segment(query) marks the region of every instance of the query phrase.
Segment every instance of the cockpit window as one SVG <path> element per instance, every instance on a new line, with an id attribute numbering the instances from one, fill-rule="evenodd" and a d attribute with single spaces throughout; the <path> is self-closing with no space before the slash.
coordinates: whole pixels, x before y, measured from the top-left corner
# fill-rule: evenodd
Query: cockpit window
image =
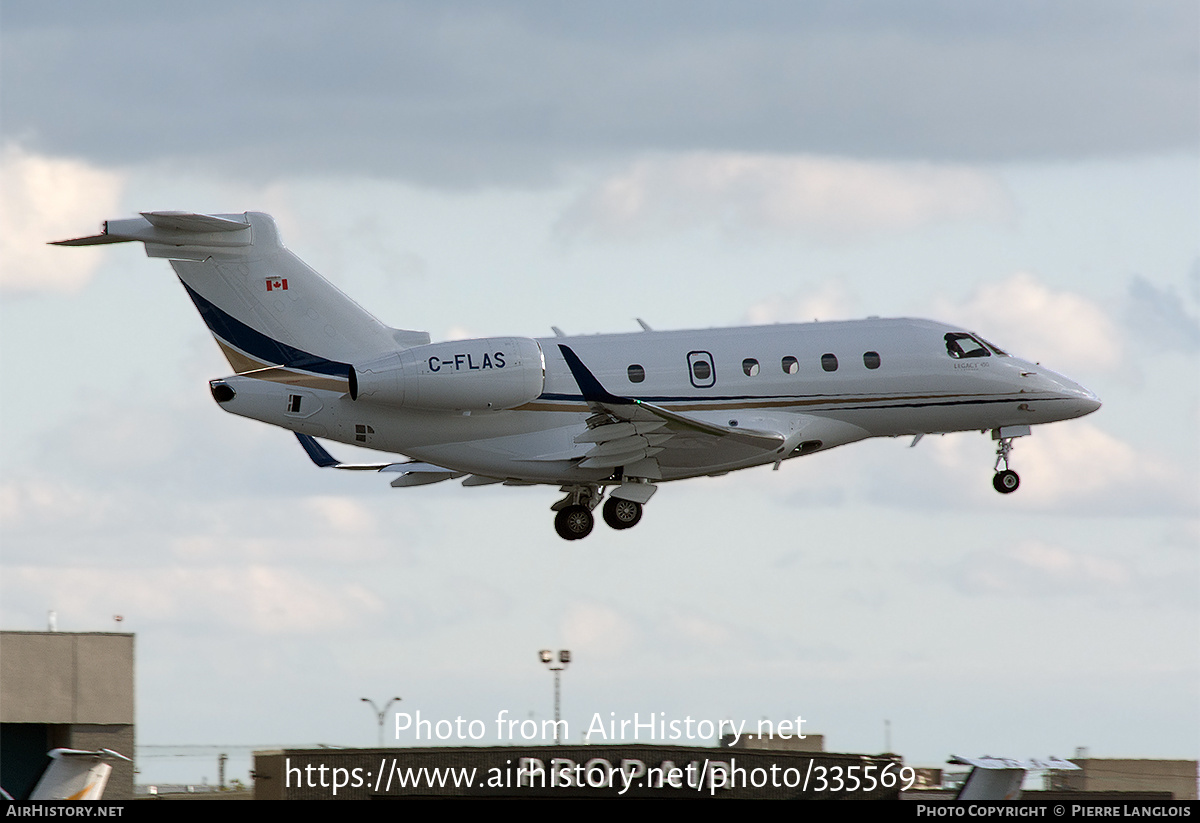
<path id="1" fill-rule="evenodd" d="M 946 342 L 946 348 L 949 356 L 956 359 L 979 358 L 992 356 L 988 347 L 971 335 L 966 333 L 947 333 L 944 338 Z"/>
<path id="2" fill-rule="evenodd" d="M 1002 357 L 1006 357 L 1010 356 L 1008 353 L 1002 350 L 994 344 L 980 337 L 975 338 L 985 345 L 995 354 Z"/>

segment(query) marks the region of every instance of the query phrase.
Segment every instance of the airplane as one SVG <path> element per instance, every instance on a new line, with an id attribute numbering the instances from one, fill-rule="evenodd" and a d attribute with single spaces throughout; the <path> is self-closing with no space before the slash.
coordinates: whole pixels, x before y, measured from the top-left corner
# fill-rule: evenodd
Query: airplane
<path id="1" fill-rule="evenodd" d="M 968 765 L 972 767 L 953 800 L 961 802 L 972 801 L 1016 801 L 1021 799 L 1023 784 L 1029 772 L 1048 771 L 1080 771 L 1080 767 L 1071 761 L 1053 756 L 1046 758 L 1017 758 L 985 756 L 981 757 L 963 757 L 954 755 L 948 761 L 957 765 Z"/>
<path id="2" fill-rule="evenodd" d="M 85 750 L 65 748 L 56 748 L 46 753 L 50 760 L 40 778 L 26 799 L 30 801 L 53 800 L 98 800 L 102 797 L 113 769 L 111 762 L 118 760 L 131 762 L 129 758 L 111 749 Z M 8 792 L 0 788 L 0 797 L 8 801 L 15 800 Z"/>
<path id="3" fill-rule="evenodd" d="M 552 505 L 557 533 L 567 541 L 585 537 L 593 530 L 593 512 L 601 503 L 604 522 L 620 531 L 636 525 L 659 483 L 770 465 L 874 437 L 913 436 L 979 430 L 997 441 L 993 488 L 1006 495 L 1021 482 L 1009 465 L 1013 442 L 1037 425 L 1081 417 L 1102 405 L 1097 395 L 1065 377 L 1009 354 L 963 327 L 926 320 L 899 318 L 658 332 L 640 319 L 641 332 L 567 337 L 554 326 L 555 338 L 499 337 L 433 342 L 427 332 L 387 327 L 285 248 L 274 220 L 264 213 L 217 214 L 159 211 L 104 223 L 101 234 L 55 242 L 69 247 L 141 241 L 148 256 L 168 260 L 235 373 L 209 382 L 212 396 L 223 410 L 293 431 L 316 466 L 393 474 L 392 487 L 411 487 L 461 478 L 463 486 L 557 484 L 564 496 Z M 336 460 L 315 437 L 402 455 L 403 461 L 356 464 Z"/>

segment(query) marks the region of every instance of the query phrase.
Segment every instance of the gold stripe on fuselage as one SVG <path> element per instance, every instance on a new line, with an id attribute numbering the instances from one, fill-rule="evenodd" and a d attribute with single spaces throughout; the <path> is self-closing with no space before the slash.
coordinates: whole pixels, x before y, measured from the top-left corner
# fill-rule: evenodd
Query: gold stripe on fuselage
<path id="1" fill-rule="evenodd" d="M 268 364 L 250 357 L 228 345 L 219 339 L 214 338 L 229 363 L 237 374 L 242 374 L 264 368 Z"/>
<path id="2" fill-rule="evenodd" d="M 245 354 L 217 339 L 218 345 L 231 365 L 239 375 L 283 384 L 342 393 L 348 391 L 348 378 L 340 378 L 304 372 L 260 361 Z"/>

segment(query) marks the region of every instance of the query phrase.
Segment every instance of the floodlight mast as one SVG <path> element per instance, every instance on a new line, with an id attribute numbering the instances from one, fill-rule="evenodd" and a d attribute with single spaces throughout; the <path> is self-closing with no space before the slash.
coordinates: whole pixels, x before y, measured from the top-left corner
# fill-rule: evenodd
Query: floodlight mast
<path id="1" fill-rule="evenodd" d="M 567 650 L 559 650 L 557 658 L 557 667 L 555 663 L 555 656 L 551 650 L 545 649 L 539 651 L 539 659 L 554 673 L 555 691 L 554 709 L 555 717 L 555 745 L 561 745 L 561 727 L 560 723 L 561 717 L 561 673 L 571 661 L 571 652 Z"/>
<path id="2" fill-rule="evenodd" d="M 378 726 L 378 734 L 379 748 L 383 748 L 383 724 L 388 710 L 393 703 L 399 702 L 403 699 L 397 696 L 390 698 L 381 710 L 377 707 L 373 700 L 365 697 L 361 698 L 361 702 L 368 702 L 372 710 L 376 715 Z"/>

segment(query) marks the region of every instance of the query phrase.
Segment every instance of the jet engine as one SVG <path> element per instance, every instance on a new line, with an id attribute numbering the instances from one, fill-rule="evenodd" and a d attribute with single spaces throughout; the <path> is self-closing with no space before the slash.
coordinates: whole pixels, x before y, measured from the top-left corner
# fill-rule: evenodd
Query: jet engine
<path id="1" fill-rule="evenodd" d="M 545 376 L 544 355 L 534 339 L 505 337 L 475 339 L 422 345 L 391 353 L 351 368 L 349 378 L 351 398 L 356 401 L 377 403 L 405 409 L 482 411 L 514 408 L 537 398 L 543 391 Z"/>

